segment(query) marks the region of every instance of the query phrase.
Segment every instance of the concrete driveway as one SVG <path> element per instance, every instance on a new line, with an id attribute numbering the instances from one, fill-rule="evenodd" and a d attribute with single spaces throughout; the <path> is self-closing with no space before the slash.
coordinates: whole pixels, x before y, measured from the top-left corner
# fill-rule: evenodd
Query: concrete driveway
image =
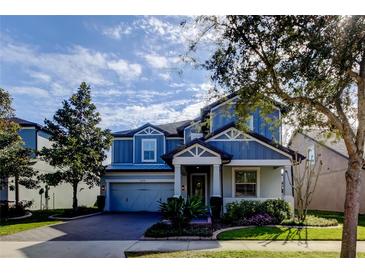
<path id="1" fill-rule="evenodd" d="M 159 214 L 153 213 L 122 213 L 118 214 L 104 214 L 45 227 L 38 228 L 10 235 L 0 237 L 0 257 L 6 258 L 17 257 L 46 258 L 107 258 L 109 257 L 120 258 L 124 256 L 124 251 L 135 244 L 147 228 L 160 219 Z"/>
<path id="2" fill-rule="evenodd" d="M 84 218 L 50 226 L 38 228 L 10 235 L 0 237 L 0 241 L 89 241 L 132 240 L 136 240 L 140 238 L 148 227 L 155 223 L 160 219 L 160 215 L 157 213 L 143 212 L 145 213 L 127 213 L 105 214 Z"/>

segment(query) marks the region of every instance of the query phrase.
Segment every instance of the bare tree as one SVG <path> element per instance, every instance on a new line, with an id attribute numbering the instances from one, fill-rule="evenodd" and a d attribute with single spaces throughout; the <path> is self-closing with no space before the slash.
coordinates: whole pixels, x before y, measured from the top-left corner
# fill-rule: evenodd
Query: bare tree
<path id="1" fill-rule="evenodd" d="M 296 216 L 299 222 L 303 223 L 306 219 L 309 206 L 311 204 L 318 180 L 323 164 L 320 158 L 319 154 L 316 156 L 317 162 L 312 159 L 306 159 L 303 164 L 296 156 L 292 161 L 293 171 L 293 175 L 292 179 L 286 174 L 288 180 L 294 191 L 295 198 Z"/>

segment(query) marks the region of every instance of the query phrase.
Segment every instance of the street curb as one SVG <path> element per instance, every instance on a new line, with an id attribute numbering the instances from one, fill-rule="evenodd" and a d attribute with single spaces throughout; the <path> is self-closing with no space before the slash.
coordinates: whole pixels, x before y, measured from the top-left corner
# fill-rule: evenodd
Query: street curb
<path id="1" fill-rule="evenodd" d="M 61 220 L 65 221 L 74 220 L 90 217 L 103 214 L 103 212 L 98 212 L 96 213 L 95 213 L 84 215 L 73 217 L 58 217 L 56 216 L 60 214 L 58 214 L 47 217 L 52 220 Z"/>
<path id="2" fill-rule="evenodd" d="M 27 211 L 27 214 L 23 216 L 16 217 L 6 218 L 9 220 L 19 220 L 28 218 L 32 216 L 32 213 L 29 211 Z"/>
<path id="3" fill-rule="evenodd" d="M 276 227 L 293 228 L 297 228 L 301 229 L 308 228 L 330 229 L 342 227 L 341 225 L 333 226 L 321 226 L 296 226 L 272 225 L 266 225 L 262 227 Z M 218 240 L 217 237 L 220 233 L 227 231 L 235 230 L 239 229 L 254 228 L 258 226 L 237 226 L 233 227 L 230 227 L 218 230 L 214 232 L 213 231 L 212 240 Z"/>
<path id="4" fill-rule="evenodd" d="M 179 240 L 183 241 L 198 240 L 213 240 L 213 236 L 209 237 L 197 236 L 176 236 L 156 238 L 154 237 L 147 237 L 143 236 L 138 240 L 143 241 L 152 241 L 169 240 Z"/>

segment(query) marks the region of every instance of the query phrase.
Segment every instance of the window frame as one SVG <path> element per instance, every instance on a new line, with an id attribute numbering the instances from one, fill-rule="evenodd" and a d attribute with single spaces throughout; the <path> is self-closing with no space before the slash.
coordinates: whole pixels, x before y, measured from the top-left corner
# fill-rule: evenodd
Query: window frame
<path id="1" fill-rule="evenodd" d="M 144 162 L 156 162 L 157 156 L 157 140 L 154 138 L 143 138 L 141 141 L 141 161 Z M 144 148 L 144 144 L 148 142 L 152 142 L 154 147 L 154 151 L 153 149 L 154 154 L 154 158 L 152 159 L 145 159 L 144 154 L 145 150 L 146 151 Z M 146 150 L 148 151 L 150 151 L 151 150 Z"/>
<path id="2" fill-rule="evenodd" d="M 314 144 L 307 147 L 307 158 L 309 162 L 311 165 L 315 165 L 316 161 L 316 148 Z M 310 152 L 314 153 L 313 154 L 313 158 L 310 157 Z"/>
<path id="3" fill-rule="evenodd" d="M 243 198 L 241 199 L 250 198 L 259 198 L 260 196 L 260 167 L 239 167 L 235 168 L 232 168 L 232 197 L 235 198 Z M 240 197 L 236 196 L 236 184 L 235 180 L 236 176 L 235 177 L 236 171 L 256 171 L 256 195 L 254 196 L 246 196 Z"/>

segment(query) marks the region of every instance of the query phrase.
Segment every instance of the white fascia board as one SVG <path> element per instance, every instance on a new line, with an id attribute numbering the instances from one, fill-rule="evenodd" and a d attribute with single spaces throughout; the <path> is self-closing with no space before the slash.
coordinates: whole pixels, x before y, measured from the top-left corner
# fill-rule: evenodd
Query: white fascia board
<path id="1" fill-rule="evenodd" d="M 216 157 L 179 157 L 173 159 L 173 165 L 208 165 L 219 164 L 219 166 L 222 162 L 220 158 Z"/>
<path id="2" fill-rule="evenodd" d="M 278 159 L 276 160 L 230 160 L 232 161 L 224 166 L 291 166 L 292 164 L 290 160 L 282 159 Z"/>
<path id="3" fill-rule="evenodd" d="M 139 179 L 120 179 L 116 178 L 114 179 L 106 179 L 105 181 L 109 183 L 173 183 L 174 181 L 174 179 L 147 179 L 143 178 Z"/>

